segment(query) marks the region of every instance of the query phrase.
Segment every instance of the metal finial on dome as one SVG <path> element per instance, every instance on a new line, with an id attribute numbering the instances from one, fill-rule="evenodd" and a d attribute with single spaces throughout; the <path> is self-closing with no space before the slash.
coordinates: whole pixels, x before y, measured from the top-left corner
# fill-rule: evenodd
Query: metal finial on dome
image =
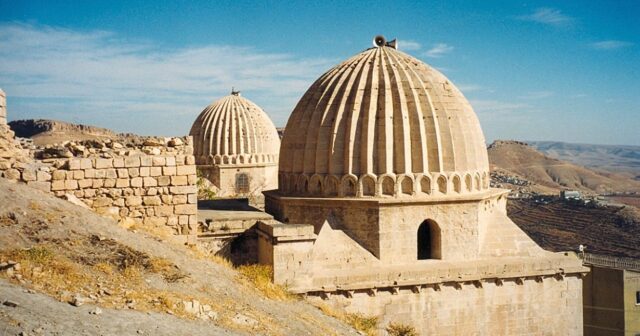
<path id="1" fill-rule="evenodd" d="M 232 95 L 236 96 L 240 96 L 241 91 L 238 90 L 237 92 L 234 87 L 232 87 L 231 94 Z"/>

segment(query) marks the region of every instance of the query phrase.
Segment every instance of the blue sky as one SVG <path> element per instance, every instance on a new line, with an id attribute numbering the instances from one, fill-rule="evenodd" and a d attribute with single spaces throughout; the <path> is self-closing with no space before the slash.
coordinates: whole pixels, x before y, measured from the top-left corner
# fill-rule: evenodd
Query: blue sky
<path id="1" fill-rule="evenodd" d="M 486 139 L 551 140 L 587 143 L 640 145 L 640 1 L 521 2 L 511 1 L 382 2 L 304 1 L 295 2 L 203 1 L 56 1 L 0 0 L 0 87 L 7 91 L 9 119 L 51 118 L 106 127 L 125 132 L 170 135 L 187 134 L 192 122 L 206 105 L 236 88 L 267 111 L 278 127 L 284 125 L 297 100 L 317 77 L 334 65 L 369 47 L 373 36 L 379 34 L 400 40 L 400 49 L 439 69 L 464 92 L 481 120 Z"/>

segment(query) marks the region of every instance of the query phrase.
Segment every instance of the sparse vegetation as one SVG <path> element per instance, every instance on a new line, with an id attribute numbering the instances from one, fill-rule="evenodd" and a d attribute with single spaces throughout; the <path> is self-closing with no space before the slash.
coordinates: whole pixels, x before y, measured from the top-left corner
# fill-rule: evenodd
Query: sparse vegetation
<path id="1" fill-rule="evenodd" d="M 212 184 L 205 178 L 201 170 L 197 169 L 197 179 L 196 183 L 198 190 L 198 200 L 212 200 L 216 198 L 216 191 L 211 188 Z"/>
<path id="2" fill-rule="evenodd" d="M 265 265 L 242 265 L 237 270 L 257 289 L 270 299 L 285 301 L 294 299 L 296 296 L 287 291 L 285 287 L 272 283 L 273 271 L 272 267 Z"/>
<path id="3" fill-rule="evenodd" d="M 411 326 L 400 323 L 390 323 L 385 329 L 387 332 L 389 336 L 418 336 L 418 334 L 415 329 Z"/>
<path id="4" fill-rule="evenodd" d="M 325 314 L 329 316 L 333 317 L 350 325 L 354 328 L 362 332 L 368 336 L 373 336 L 377 335 L 378 317 L 374 316 L 368 316 L 360 314 L 347 313 L 341 310 L 336 309 L 331 306 L 321 302 L 315 302 L 314 305 L 318 308 Z"/>

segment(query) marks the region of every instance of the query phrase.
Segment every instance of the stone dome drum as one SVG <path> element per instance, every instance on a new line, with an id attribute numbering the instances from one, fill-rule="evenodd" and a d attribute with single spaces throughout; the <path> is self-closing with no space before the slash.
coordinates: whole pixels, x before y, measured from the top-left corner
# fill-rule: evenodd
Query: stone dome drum
<path id="1" fill-rule="evenodd" d="M 489 187 L 489 166 L 484 136 L 477 117 L 469 103 L 458 89 L 441 73 L 417 59 L 400 51 L 380 37 L 376 37 L 373 48 L 368 49 L 329 70 L 313 83 L 298 103 L 288 121 L 282 143 L 279 164 L 279 190 L 282 195 L 300 195 L 352 197 L 380 196 L 417 197 L 479 192 Z"/>
<path id="2" fill-rule="evenodd" d="M 280 141 L 277 131 L 272 121 L 264 111 L 251 101 L 240 96 L 239 92 L 232 90 L 232 94 L 215 101 L 204 109 L 193 123 L 190 133 L 194 140 L 194 156 L 198 165 L 276 164 L 277 164 Z"/>

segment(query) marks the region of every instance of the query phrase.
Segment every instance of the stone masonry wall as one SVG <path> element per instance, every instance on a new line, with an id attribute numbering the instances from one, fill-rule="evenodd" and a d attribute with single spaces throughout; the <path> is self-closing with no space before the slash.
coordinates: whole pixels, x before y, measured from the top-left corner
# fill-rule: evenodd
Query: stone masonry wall
<path id="1" fill-rule="evenodd" d="M 0 177 L 19 182 L 66 199 L 79 205 L 88 207 L 101 214 L 114 218 L 124 225 L 168 226 L 177 234 L 194 234 L 197 227 L 197 177 L 191 137 L 171 138 L 137 137 L 131 141 L 91 140 L 80 142 L 67 142 L 59 145 L 23 150 L 13 137 L 13 133 L 6 124 L 6 115 L 4 94 L 0 89 Z"/>

